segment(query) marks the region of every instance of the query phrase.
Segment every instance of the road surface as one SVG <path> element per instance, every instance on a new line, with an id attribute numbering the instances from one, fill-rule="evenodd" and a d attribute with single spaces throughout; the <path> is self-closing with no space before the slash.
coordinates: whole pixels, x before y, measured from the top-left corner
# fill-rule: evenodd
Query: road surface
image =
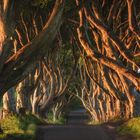
<path id="1" fill-rule="evenodd" d="M 102 125 L 88 125 L 86 124 L 88 119 L 88 117 L 85 111 L 83 110 L 78 111 L 74 111 L 70 112 L 69 117 L 68 115 L 68 120 L 66 125 L 54 125 L 40 126 L 38 129 L 37 133 L 36 140 L 136 140 L 131 137 L 127 136 L 128 137 L 124 136 L 125 137 L 119 136 L 116 132 L 116 126 L 120 124 L 115 124 L 115 125 L 110 123 Z"/>

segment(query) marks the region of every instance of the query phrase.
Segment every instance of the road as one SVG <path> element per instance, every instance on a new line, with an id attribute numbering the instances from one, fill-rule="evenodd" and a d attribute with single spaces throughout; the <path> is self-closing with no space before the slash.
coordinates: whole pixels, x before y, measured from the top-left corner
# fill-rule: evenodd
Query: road
<path id="1" fill-rule="evenodd" d="M 66 125 L 54 125 L 40 126 L 38 129 L 37 133 L 36 140 L 134 140 L 133 138 L 128 136 L 120 137 L 116 132 L 116 125 L 112 124 L 98 125 L 87 125 L 86 123 L 88 119 L 88 117 L 85 111 L 79 110 L 78 111 L 74 111 L 70 112 L 69 117 L 68 115 L 68 120 Z"/>
<path id="2" fill-rule="evenodd" d="M 93 126 L 79 125 L 55 125 L 57 126 L 52 125 L 51 127 L 51 125 L 46 127 L 41 127 L 39 128 L 37 140 L 111 140 L 102 129 L 102 128 L 97 126 L 91 127 Z"/>

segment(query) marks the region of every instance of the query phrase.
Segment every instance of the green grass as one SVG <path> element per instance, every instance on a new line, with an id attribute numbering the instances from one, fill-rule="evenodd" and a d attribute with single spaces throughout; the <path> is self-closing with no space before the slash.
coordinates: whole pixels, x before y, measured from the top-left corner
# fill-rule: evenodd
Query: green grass
<path id="1" fill-rule="evenodd" d="M 90 125 L 100 125 L 104 123 L 104 122 L 97 121 L 91 120 L 92 121 L 88 121 L 87 124 Z"/>
<path id="2" fill-rule="evenodd" d="M 33 115 L 27 115 L 23 117 L 18 116 L 16 115 L 12 115 L 14 116 L 10 116 L 5 119 L 4 119 L 0 121 L 2 129 L 3 129 L 4 133 L 5 134 L 0 134 L 0 135 L 1 140 L 2 138 L 6 140 L 32 140 L 34 138 L 37 126 L 37 125 L 44 124 L 44 121 L 40 119 Z"/>
<path id="3" fill-rule="evenodd" d="M 118 128 L 118 132 L 122 135 L 132 135 L 133 137 L 140 138 L 140 117 L 136 117 L 138 118 L 133 118 L 128 121 Z"/>

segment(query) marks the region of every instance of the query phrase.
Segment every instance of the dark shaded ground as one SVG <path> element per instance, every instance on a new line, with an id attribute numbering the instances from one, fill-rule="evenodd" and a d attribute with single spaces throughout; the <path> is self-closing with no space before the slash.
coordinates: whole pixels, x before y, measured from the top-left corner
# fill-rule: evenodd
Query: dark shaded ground
<path id="1" fill-rule="evenodd" d="M 69 114 L 68 118 L 67 125 L 56 125 L 40 126 L 38 129 L 37 133 L 36 140 L 137 140 L 129 136 L 119 136 L 117 133 L 117 127 L 123 123 L 121 122 L 112 123 L 108 123 L 101 125 L 95 125 L 93 126 L 84 124 L 87 122 L 88 117 L 83 109 L 79 111 L 74 111 Z"/>

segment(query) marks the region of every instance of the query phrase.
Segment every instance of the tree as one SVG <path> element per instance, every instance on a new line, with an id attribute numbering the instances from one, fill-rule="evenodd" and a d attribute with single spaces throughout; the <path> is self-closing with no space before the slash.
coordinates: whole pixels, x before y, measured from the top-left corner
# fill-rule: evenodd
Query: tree
<path id="1" fill-rule="evenodd" d="M 0 91 L 1 96 L 11 87 L 22 81 L 27 77 L 27 84 L 29 81 L 29 75 L 31 74 L 33 78 L 31 96 L 30 96 L 34 114 L 39 107 L 43 117 L 47 110 L 61 98 L 68 86 L 70 81 L 78 93 L 80 98 L 90 114 L 95 114 L 92 116 L 97 116 L 95 120 L 109 120 L 110 118 L 122 115 L 126 118 L 133 117 L 135 110 L 135 102 L 138 98 L 134 91 L 135 90 L 138 94 L 140 90 L 140 75 L 138 71 L 140 68 L 140 40 L 139 17 L 139 0 L 91 0 L 73 0 L 69 1 L 61 0 L 52 1 L 44 0 L 35 0 L 35 2 L 26 1 L 28 5 L 28 8 L 39 5 L 38 10 L 28 10 L 28 12 L 22 11 L 16 6 L 21 3 L 21 1 L 3 0 L 0 4 L 0 23 L 1 27 L 0 30 L 1 34 L 0 39 Z M 67 53 L 63 53 L 62 61 L 58 61 L 58 56 L 61 57 L 62 53 L 59 51 L 64 47 L 65 52 L 69 52 L 66 47 L 69 44 L 73 53 L 74 59 L 63 61 Z M 67 76 L 70 67 L 67 65 L 60 65 L 67 61 L 75 66 L 74 67 L 76 75 L 72 73 L 73 79 L 71 82 Z M 42 5 L 49 5 L 51 8 L 42 9 Z M 83 65 L 76 63 L 82 58 L 83 60 Z M 12 13 L 13 10 L 19 13 L 16 17 Z M 42 71 L 41 77 L 37 71 Z M 95 101 L 95 106 L 90 105 Z M 71 63 L 75 59 L 75 64 Z M 37 72 L 37 77 L 33 76 Z M 14 21 L 15 17 L 18 24 Z M 42 64 L 38 66 L 40 62 Z"/>
<path id="2" fill-rule="evenodd" d="M 61 24 L 61 17 L 63 12 L 64 4 L 64 0 L 56 0 L 56 2 L 51 15 L 49 17 L 42 29 L 42 31 L 37 35 L 29 42 L 21 47 L 15 54 L 11 55 L 11 48 L 13 48 L 12 40 L 13 36 L 12 32 L 16 31 L 15 30 L 15 27 L 11 25 L 11 21 L 10 23 L 9 20 L 13 21 L 13 19 L 11 13 L 14 13 L 12 12 L 16 10 L 14 6 L 19 3 L 17 1 L 7 0 L 9 1 L 3 0 L 0 4 L 1 10 L 0 14 L 0 18 L 1 30 L 0 28 L 1 33 L 0 42 L 1 46 L 0 47 L 1 53 L 0 60 L 1 58 L 0 71 L 0 90 L 1 96 L 3 95 L 6 90 L 12 86 L 13 86 L 25 78 L 28 74 L 34 67 L 37 61 L 41 59 L 41 57 L 45 55 L 47 50 L 51 45 Z"/>
<path id="3" fill-rule="evenodd" d="M 101 73 L 104 78 L 102 83 L 96 79 L 93 81 L 98 81 L 98 85 L 99 87 L 103 86 L 105 88 L 104 92 L 108 93 L 110 100 L 111 95 L 115 100 L 120 100 L 127 108 L 125 114 L 128 118 L 133 116 L 134 100 L 134 94 L 132 91 L 133 88 L 136 88 L 139 92 L 140 88 L 140 75 L 136 72 L 140 67 L 139 62 L 134 60 L 135 54 L 139 54 L 140 49 L 139 46 L 139 30 L 135 8 L 136 9 L 138 8 L 135 4 L 139 2 L 129 1 L 126 2 L 122 1 L 98 1 L 94 0 L 87 3 L 83 1 L 81 8 L 79 11 L 79 17 L 80 21 L 79 26 L 77 29 L 77 33 L 80 45 L 84 50 L 87 55 L 92 61 L 96 62 L 95 69 L 98 71 L 95 73 Z M 116 83 L 114 83 L 116 78 L 123 84 L 120 86 Z M 81 5 L 81 1 L 77 0 L 77 5 L 79 6 Z M 124 96 L 124 92 L 126 97 L 126 101 L 122 100 L 124 99 L 120 96 Z M 102 10 L 107 11 L 102 13 Z M 119 87 L 123 88 L 118 90 Z M 100 76 L 98 74 L 98 79 Z M 130 112 L 127 110 L 130 109 Z"/>

